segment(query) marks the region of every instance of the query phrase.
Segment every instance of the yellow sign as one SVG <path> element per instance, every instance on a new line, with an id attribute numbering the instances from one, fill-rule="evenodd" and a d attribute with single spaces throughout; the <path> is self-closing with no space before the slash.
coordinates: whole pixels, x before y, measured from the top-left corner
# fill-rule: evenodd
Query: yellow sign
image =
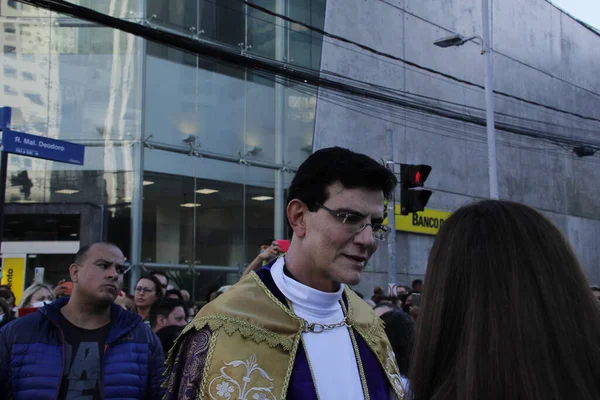
<path id="1" fill-rule="evenodd" d="M 395 225 L 396 230 L 402 231 L 413 232 L 432 235 L 436 235 L 444 221 L 450 216 L 450 212 L 429 209 L 425 209 L 424 211 L 407 215 L 400 215 L 401 210 L 399 204 L 395 204 L 395 209 Z"/>
<path id="2" fill-rule="evenodd" d="M 2 276 L 1 283 L 10 287 L 15 296 L 15 304 L 19 303 L 23 294 L 25 282 L 25 257 L 15 257 L 11 258 L 3 258 L 2 269 Z"/>

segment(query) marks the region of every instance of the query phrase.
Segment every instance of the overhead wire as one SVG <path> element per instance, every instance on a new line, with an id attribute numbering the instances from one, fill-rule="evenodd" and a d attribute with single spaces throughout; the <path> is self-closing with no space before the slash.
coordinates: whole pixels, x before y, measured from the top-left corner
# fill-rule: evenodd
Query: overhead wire
<path id="1" fill-rule="evenodd" d="M 553 75 L 550 73 L 541 69 L 514 58 L 504 53 L 494 50 L 494 53 L 527 67 L 537 71 L 545 75 L 562 82 L 573 86 L 579 89 L 595 96 L 600 97 L 600 94 L 592 91 L 575 83 L 568 81 L 558 76 Z M 454 30 L 450 29 L 435 22 L 429 20 L 398 5 L 385 0 L 377 0 L 403 12 L 411 16 L 438 28 L 448 32 L 454 32 Z M 589 29 L 589 25 L 586 24 L 570 15 L 559 8 L 559 10 L 575 20 L 577 22 Z M 598 35 L 598 32 L 591 31 Z"/>
<path id="2" fill-rule="evenodd" d="M 422 118 L 411 118 L 409 115 L 403 116 L 401 121 L 388 118 L 381 117 L 380 110 L 370 110 L 366 113 L 364 104 L 349 106 L 340 101 L 331 100 L 325 95 L 321 100 L 346 108 L 356 113 L 359 113 L 380 120 L 398 124 L 403 124 L 410 130 L 417 131 L 479 144 L 484 146 L 487 142 L 483 130 L 474 134 L 469 134 L 469 129 L 463 125 L 456 128 L 452 128 L 440 121 L 439 124 L 424 122 Z M 554 151 L 546 147 L 533 146 L 529 146 L 522 143 L 516 143 L 512 140 L 499 136 L 496 141 L 499 145 L 541 154 L 550 154 L 564 158 L 565 154 L 563 151 Z M 424 129 L 426 126 L 435 130 Z M 550 141 L 551 144 L 556 145 L 555 141 Z M 595 162 L 591 159 L 588 159 L 589 162 Z M 573 149 L 566 148 L 569 152 Z M 600 164 L 600 160 L 596 163 Z M 565 146 L 560 147 L 565 149 Z"/>
<path id="3" fill-rule="evenodd" d="M 485 109 L 434 98 L 390 88 L 362 81 L 329 71 L 321 71 L 321 74 L 329 75 L 370 86 L 376 88 L 381 91 L 388 91 L 397 94 L 409 95 L 423 98 L 427 98 L 433 101 L 449 104 L 453 104 L 461 108 L 466 108 L 476 110 L 485 114 Z M 526 121 L 533 123 L 553 126 L 573 130 L 573 127 L 567 127 L 563 125 L 541 121 L 529 118 L 525 118 L 496 111 L 495 115 L 503 116 L 508 118 Z M 292 31 L 289 27 L 265 20 L 254 15 L 249 15 L 242 11 L 231 7 L 226 4 L 219 4 L 209 0 L 202 1 L 213 4 L 217 6 L 226 8 L 231 11 L 243 14 L 251 18 L 259 20 L 268 24 L 272 24 Z M 255 8 L 262 12 L 268 11 L 267 14 L 281 19 L 281 15 L 259 6 L 255 7 L 249 4 L 250 7 Z M 585 131 L 594 134 L 598 131 L 577 127 L 576 131 Z M 304 23 L 284 16 L 285 18 L 300 25 Z M 238 0 L 239 5 L 249 3 L 248 1 Z M 299 34 L 304 36 L 313 37 L 298 31 L 294 33 Z M 318 28 L 315 28 L 318 34 L 322 35 Z M 310 25 L 306 25 L 308 30 Z"/>
<path id="4" fill-rule="evenodd" d="M 487 143 L 483 130 L 477 134 L 469 134 L 469 129 L 465 129 L 465 124 L 460 125 L 451 121 L 457 128 L 452 128 L 448 126 L 448 121 L 440 121 L 440 125 L 426 122 L 421 118 L 413 118 L 408 115 L 404 115 L 398 120 L 388 117 L 384 117 L 380 108 L 375 108 L 367 103 L 359 103 L 355 101 L 348 102 L 343 99 L 336 98 L 337 93 L 327 93 L 319 92 L 319 99 L 321 100 L 339 106 L 352 111 L 375 119 L 400 125 L 404 123 L 410 129 L 421 132 L 454 139 L 458 139 L 463 141 L 481 144 Z M 522 143 L 516 143 L 506 138 L 498 137 L 498 143 L 505 146 L 522 150 L 533 152 L 540 154 L 552 154 L 556 156 L 564 156 L 564 152 L 554 152 L 545 147 L 543 148 L 523 145 Z M 306 95 L 315 95 L 309 91 L 294 87 L 294 89 Z M 549 144 L 560 145 L 553 140 L 547 140 Z M 428 127 L 436 130 L 431 130 L 423 129 L 423 127 Z M 387 110 L 385 115 L 392 115 Z M 561 148 L 572 150 L 561 145 Z M 277 82 L 284 85 L 287 82 Z M 444 134 L 446 133 L 454 133 L 454 135 Z M 405 123 L 410 121 L 410 125 Z M 600 160 L 596 163 L 600 164 Z"/>
<path id="5" fill-rule="evenodd" d="M 321 33 L 325 31 L 305 23 L 274 12 L 266 8 L 244 0 L 235 0 L 239 4 L 243 4 L 274 17 L 275 18 L 280 18 L 289 22 L 303 26 L 312 32 L 316 32 L 318 35 L 326 37 L 333 37 L 337 35 L 328 35 Z M 244 15 L 249 18 L 279 27 L 295 33 L 294 34 L 312 38 L 310 34 L 296 31 L 285 25 L 281 25 L 274 22 L 263 19 L 255 15 L 251 15 L 241 10 L 232 7 L 227 4 L 220 3 L 209 0 L 202 0 L 202 1 L 230 11 Z M 361 81 L 329 71 L 320 71 L 321 74 L 339 77 L 349 80 L 376 87 L 380 90 L 389 90 L 398 93 L 410 94 L 411 95 L 425 98 L 428 97 L 414 93 L 401 91 L 397 89 L 393 89 L 378 85 L 372 84 L 367 82 Z M 323 42 L 355 52 L 358 54 L 382 61 L 388 62 L 387 61 L 359 52 L 354 49 L 340 45 L 336 43 L 324 40 Z M 495 112 L 496 115 L 510 116 L 511 118 L 528 120 L 528 118 L 506 114 L 501 112 Z M 343 40 L 346 42 L 362 49 L 363 46 L 351 40 Z M 517 98 L 521 100 L 512 99 L 508 98 L 508 100 L 522 106 L 521 101 L 525 101 L 525 99 Z M 549 124 L 567 128 L 562 125 L 547 123 L 543 121 L 530 119 L 532 122 L 534 121 L 541 124 Z M 597 132 L 583 128 L 576 128 L 577 130 L 594 132 Z M 436 101 L 448 103 L 452 103 L 441 99 L 433 99 Z M 432 70 L 435 73 L 444 77 L 444 74 L 438 71 Z M 404 60 L 400 59 L 402 62 L 410 67 L 412 65 Z M 421 73 L 423 68 L 419 66 L 415 71 Z M 465 105 L 461 105 L 459 106 L 475 109 L 476 107 Z M 392 63 L 389 63 L 400 68 L 405 68 L 405 67 Z M 484 87 L 480 85 L 474 85 L 480 90 Z M 557 110 L 547 109 L 546 112 L 552 112 Z M 535 105 L 525 103 L 529 107 L 534 107 Z M 421 19 L 433 24 L 431 21 L 418 17 Z M 391 4 L 383 0 L 379 0 L 387 4 Z M 478 108 L 478 110 L 485 112 L 484 109 Z M 589 92 L 599 96 L 600 95 L 593 92 Z M 406 12 L 408 12 L 402 8 L 399 9 Z M 441 29 L 447 29 L 443 27 L 439 26 Z M 465 89 L 475 90 L 467 87 Z M 414 16 L 417 14 L 408 13 Z M 572 127 L 568 127 L 568 129 L 573 129 Z M 573 86 L 578 87 L 577 85 L 573 84 Z M 339 38 L 335 37 L 336 41 Z"/>
<path id="6" fill-rule="evenodd" d="M 515 125 L 506 123 L 504 124 L 500 122 L 496 124 L 502 129 L 506 129 L 510 132 L 532 137 L 548 140 L 553 143 L 556 141 L 561 142 L 565 142 L 572 145 L 576 145 L 578 143 L 587 141 L 583 138 L 575 138 L 568 136 L 564 136 L 557 134 L 553 134 L 551 135 L 544 132 L 533 130 L 533 129 L 526 133 L 520 131 L 520 127 Z M 422 113 L 422 110 L 417 109 L 411 110 L 411 112 L 418 113 Z M 596 146 L 599 145 L 595 143 L 591 146 Z M 319 95 L 320 96 L 324 94 L 321 91 Z M 464 119 L 462 120 L 466 122 L 471 122 L 469 121 Z M 431 113 L 427 112 L 425 113 L 429 115 Z M 421 103 L 414 103 L 417 104 L 423 104 Z"/>
<path id="7" fill-rule="evenodd" d="M 240 54 L 232 52 L 230 46 L 203 41 L 199 41 L 197 37 L 192 39 L 184 36 L 129 22 L 59 0 L 18 0 L 24 3 L 48 9 L 107 26 L 140 36 L 150 40 L 199 55 L 209 56 L 235 66 L 242 66 L 251 70 L 261 71 L 278 76 L 283 76 L 297 83 L 314 85 L 320 88 L 341 92 L 348 96 L 355 96 L 392 105 L 441 117 L 459 120 L 482 126 L 486 124 L 482 118 L 457 113 L 437 106 L 420 104 L 414 101 L 409 101 L 405 98 L 394 98 L 376 91 L 356 87 L 321 77 L 317 71 L 297 66 L 282 65 L 274 60 L 268 60 L 256 55 Z M 582 143 L 581 139 L 566 138 L 555 135 L 544 135 L 499 123 L 498 129 L 521 135 L 556 140 L 566 144 L 584 144 L 600 148 L 599 144 Z"/>
<path id="8" fill-rule="evenodd" d="M 433 97 L 429 96 L 391 88 L 348 77 L 338 73 L 327 71 L 323 71 L 323 73 L 352 81 L 357 83 L 371 86 L 380 90 L 404 95 L 410 97 L 412 96 L 431 101 L 448 104 L 449 105 L 464 109 L 468 109 L 480 112 L 483 114 L 485 113 L 485 108 L 478 107 Z M 538 120 L 531 118 L 513 115 L 506 113 L 495 111 L 495 115 L 519 120 L 536 124 L 548 125 L 554 127 L 569 129 L 574 129 L 578 131 L 583 131 L 596 134 L 599 129 L 588 129 L 579 127 L 575 128 L 559 124 L 546 121 Z"/>
<path id="9" fill-rule="evenodd" d="M 370 47 L 338 35 L 332 34 L 324 30 L 304 23 L 275 12 L 246 0 L 241 0 L 248 6 L 289 22 L 297 24 L 305 28 L 342 42 L 350 44 L 376 55 L 398 61 L 411 66 L 455 81 L 467 85 L 484 89 L 484 86 L 464 79 L 458 78 L 454 76 L 419 64 Z M 494 93 L 502 96 L 511 98 L 554 111 L 578 117 L 583 119 L 600 122 L 599 118 L 592 117 L 569 111 L 534 101 L 500 91 L 494 90 Z"/>
<path id="10" fill-rule="evenodd" d="M 467 139 L 469 130 L 451 121 L 445 121 L 439 123 L 442 125 L 429 124 L 425 123 L 423 118 L 416 119 L 416 118 L 411 119 L 410 114 L 403 115 L 398 117 L 401 120 L 396 120 L 392 118 L 386 118 L 381 116 L 381 109 L 377 108 L 373 108 L 367 103 L 361 102 L 359 103 L 354 99 L 347 100 L 340 96 L 334 101 L 327 98 L 331 96 L 328 92 L 320 91 L 318 96 L 322 100 L 326 100 L 339 106 L 348 108 L 355 112 L 364 114 L 377 119 L 397 124 L 401 124 L 406 121 L 414 122 L 417 126 L 411 126 L 415 130 L 425 131 L 421 127 L 426 125 L 439 131 L 427 131 L 426 132 L 442 136 L 451 137 L 459 139 Z M 547 149 L 542 149 L 523 146 L 522 144 L 516 145 L 499 135 L 498 142 L 512 147 L 517 147 L 532 151 L 544 153 L 548 153 Z M 471 135 L 470 138 L 475 140 L 480 143 L 486 143 L 486 141 L 481 130 L 481 135 L 475 136 Z M 556 138 L 550 138 L 542 137 L 541 139 L 545 140 L 552 144 L 557 144 Z M 451 130 L 448 124 L 454 124 L 459 127 L 458 130 Z M 386 110 L 386 115 L 393 115 L 392 110 Z M 451 132 L 455 135 L 447 135 L 440 132 Z M 307 95 L 313 95 L 313 93 L 304 91 Z M 286 81 L 280 81 L 279 84 L 286 84 Z M 437 118 L 433 116 L 427 115 L 428 118 Z M 365 113 L 366 108 L 371 112 Z M 299 90 L 296 85 L 294 90 Z M 352 107 L 347 105 L 352 103 Z"/>

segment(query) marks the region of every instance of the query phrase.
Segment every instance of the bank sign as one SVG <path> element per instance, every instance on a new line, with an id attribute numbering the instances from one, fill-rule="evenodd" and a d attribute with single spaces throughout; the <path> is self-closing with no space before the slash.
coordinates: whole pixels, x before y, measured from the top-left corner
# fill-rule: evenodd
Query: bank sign
<path id="1" fill-rule="evenodd" d="M 19 256 L 5 255 L 2 259 L 2 273 L 1 284 L 9 287 L 15 296 L 15 304 L 17 304 L 21 301 L 25 284 L 25 256 Z"/>
<path id="2" fill-rule="evenodd" d="M 395 224 L 396 230 L 419 233 L 423 234 L 436 235 L 444 221 L 450 216 L 450 212 L 428 209 L 421 212 L 414 213 L 407 215 L 400 215 L 400 205 L 396 204 L 395 209 Z"/>
<path id="3" fill-rule="evenodd" d="M 41 136 L 33 135 L 7 129 L 3 129 L 2 138 L 3 151 L 10 153 L 44 159 L 79 165 L 84 165 L 85 146 L 61 140 L 57 140 Z"/>

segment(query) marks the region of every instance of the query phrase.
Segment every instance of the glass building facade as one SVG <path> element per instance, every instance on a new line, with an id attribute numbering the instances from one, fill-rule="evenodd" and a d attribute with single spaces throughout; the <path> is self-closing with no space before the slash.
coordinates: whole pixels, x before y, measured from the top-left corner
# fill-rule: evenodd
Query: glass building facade
<path id="1" fill-rule="evenodd" d="M 0 45 L 3 50 L 0 60 L 0 106 L 12 107 L 11 130 L 74 142 L 86 145 L 84 167 L 14 155 L 9 155 L 2 250 L 4 257 L 13 255 L 25 258 L 25 287 L 32 281 L 35 267 L 45 267 L 45 280 L 53 284 L 68 276 L 68 266 L 79 246 L 99 239 L 116 243 L 135 267 L 125 280 L 129 288 L 138 275 L 155 268 L 169 270 L 176 284 L 193 292 L 195 299 L 201 301 L 210 288 L 237 281 L 241 269 L 257 256 L 258 245 L 268 240 L 285 238 L 284 197 L 295 168 L 311 153 L 315 119 L 316 94 L 278 83 L 272 77 L 185 52 L 117 30 L 6 0 L 0 0 Z M 112 16 L 161 29 L 237 47 L 238 51 L 319 70 L 323 38 L 297 24 L 286 22 L 236 0 L 109 0 L 103 1 L 81 0 L 72 2 Z M 255 4 L 318 28 L 324 26 L 325 0 L 256 0 Z"/>

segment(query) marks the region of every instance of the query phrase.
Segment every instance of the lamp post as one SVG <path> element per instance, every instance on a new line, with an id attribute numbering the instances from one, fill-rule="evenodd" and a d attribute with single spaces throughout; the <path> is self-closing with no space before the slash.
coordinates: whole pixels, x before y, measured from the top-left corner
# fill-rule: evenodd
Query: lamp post
<path id="1" fill-rule="evenodd" d="M 489 0 L 482 0 L 483 28 L 483 38 L 479 36 L 466 37 L 456 34 L 437 40 L 433 43 L 437 46 L 444 48 L 454 46 L 460 46 L 470 41 L 479 40 L 481 45 L 481 54 L 485 56 L 485 84 L 486 116 L 487 142 L 488 152 L 488 166 L 490 197 L 492 199 L 499 199 L 496 150 L 494 108 L 493 85 L 493 62 L 490 42 L 491 32 L 491 18 L 489 10 Z"/>

